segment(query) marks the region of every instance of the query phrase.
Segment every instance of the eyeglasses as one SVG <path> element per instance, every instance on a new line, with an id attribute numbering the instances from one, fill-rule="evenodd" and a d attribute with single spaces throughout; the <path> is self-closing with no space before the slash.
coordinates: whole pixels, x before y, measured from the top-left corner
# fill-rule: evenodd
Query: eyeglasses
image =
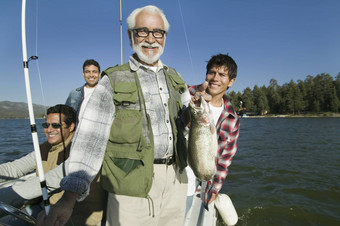
<path id="1" fill-rule="evenodd" d="M 163 38 L 166 33 L 166 31 L 159 29 L 154 29 L 153 31 L 149 31 L 147 28 L 136 28 L 138 29 L 133 29 L 133 32 L 138 36 L 136 37 L 140 37 L 144 38 L 148 37 L 151 32 L 153 36 L 153 37 L 157 39 L 159 39 Z"/>
<path id="2" fill-rule="evenodd" d="M 59 123 L 48 123 L 44 122 L 46 123 L 42 123 L 42 127 L 46 129 L 49 128 L 50 124 L 51 125 L 53 129 L 57 129 L 61 128 L 61 124 Z"/>

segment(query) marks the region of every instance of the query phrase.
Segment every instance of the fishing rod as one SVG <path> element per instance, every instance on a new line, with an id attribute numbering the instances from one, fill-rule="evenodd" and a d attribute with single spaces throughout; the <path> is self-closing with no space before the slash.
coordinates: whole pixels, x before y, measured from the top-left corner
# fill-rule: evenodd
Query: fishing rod
<path id="1" fill-rule="evenodd" d="M 33 106 L 32 101 L 30 85 L 28 65 L 29 61 L 38 59 L 38 56 L 31 56 L 27 61 L 27 57 L 26 34 L 26 23 L 25 19 L 26 15 L 26 0 L 22 0 L 22 16 L 21 20 L 22 24 L 22 40 L 23 60 L 24 72 L 25 78 L 26 92 L 28 108 L 31 128 L 31 132 L 32 136 L 35 155 L 38 173 L 40 181 L 40 185 L 42 190 L 43 201 L 46 213 L 48 215 L 50 207 L 47 188 L 42 162 L 38 137 L 34 116 Z"/>
<path id="2" fill-rule="evenodd" d="M 123 56 L 122 41 L 122 0 L 118 0 L 120 1 L 120 36 L 121 52 L 121 65 L 123 65 Z"/>

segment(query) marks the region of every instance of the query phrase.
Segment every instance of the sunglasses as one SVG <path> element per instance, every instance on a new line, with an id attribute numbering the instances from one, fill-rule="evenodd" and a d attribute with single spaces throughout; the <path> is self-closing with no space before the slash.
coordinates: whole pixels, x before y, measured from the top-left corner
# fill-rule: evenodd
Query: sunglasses
<path id="1" fill-rule="evenodd" d="M 42 127 L 46 129 L 47 127 L 48 129 L 50 125 L 51 125 L 53 129 L 57 129 L 61 128 L 61 124 L 59 123 L 48 123 L 44 122 L 46 123 L 42 123 Z"/>

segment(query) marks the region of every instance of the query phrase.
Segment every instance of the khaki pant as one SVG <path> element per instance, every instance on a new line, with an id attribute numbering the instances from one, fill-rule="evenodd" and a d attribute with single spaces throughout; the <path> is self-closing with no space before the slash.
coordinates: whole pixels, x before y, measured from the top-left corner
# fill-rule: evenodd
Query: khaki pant
<path id="1" fill-rule="evenodd" d="M 187 187 L 187 178 L 185 170 L 181 175 L 176 175 L 176 169 L 175 164 L 168 166 L 164 164 L 154 164 L 154 175 L 152 187 L 149 193 L 150 199 L 126 196 L 109 193 L 107 208 L 107 218 L 106 225 L 109 226 L 150 226 L 183 225 L 184 220 L 186 199 Z"/>

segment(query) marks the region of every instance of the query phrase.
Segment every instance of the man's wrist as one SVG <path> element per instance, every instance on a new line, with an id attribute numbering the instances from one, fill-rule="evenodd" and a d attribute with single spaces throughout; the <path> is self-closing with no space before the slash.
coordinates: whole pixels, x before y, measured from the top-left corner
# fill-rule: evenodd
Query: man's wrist
<path id="1" fill-rule="evenodd" d="M 69 191 L 65 191 L 62 197 L 63 201 L 70 205 L 74 206 L 75 203 L 78 197 L 78 194 L 74 192 Z"/>

